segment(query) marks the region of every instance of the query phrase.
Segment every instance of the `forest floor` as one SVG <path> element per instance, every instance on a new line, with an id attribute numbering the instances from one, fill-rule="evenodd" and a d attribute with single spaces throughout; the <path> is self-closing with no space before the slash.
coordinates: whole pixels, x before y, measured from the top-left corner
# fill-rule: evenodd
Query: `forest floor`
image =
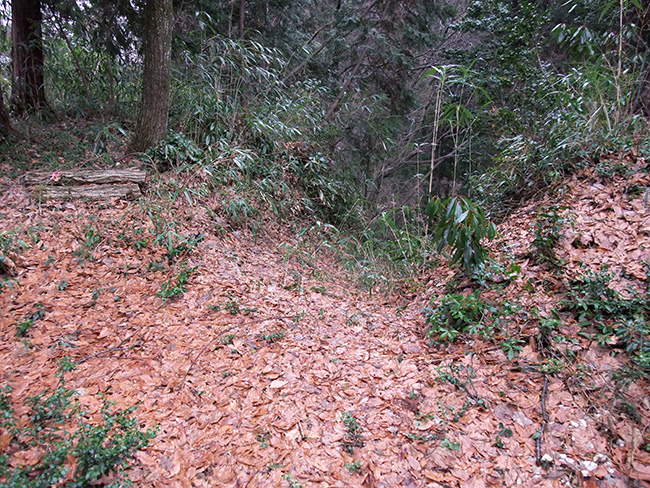
<path id="1" fill-rule="evenodd" d="M 515 264 L 517 271 L 481 295 L 485 300 L 510 301 L 522 310 L 500 326 L 523 341 L 511 360 L 497 342 L 468 337 L 447 345 L 429 342 L 424 309 L 432 299 L 452 291 L 466 294 L 478 287 L 441 262 L 416 282 L 387 294 L 369 294 L 355 287 L 327 253 L 312 254 L 314 248 L 270 222 L 257 238 L 247 231 L 223 230 L 204 209 L 178 201 L 172 213 L 186 235 L 204 235 L 172 257 L 152 240 L 153 215 L 136 202 L 37 202 L 17 179 L 0 179 L 0 231 L 17 233 L 31 245 L 11 266 L 18 284 L 0 294 L 0 384 L 10 384 L 16 417 L 26 414 L 25 398 L 57 385 L 58 360 L 67 355 L 78 367 L 64 377 L 91 419 L 101 416 L 101 392 L 120 407 L 137 406 L 135 414 L 143 426 L 159 428 L 148 448 L 136 454 L 128 474 L 136 487 L 282 486 L 397 487 L 571 486 L 600 487 L 649 486 L 650 476 L 650 401 L 648 378 L 632 375 L 628 357 L 579 334 L 580 328 L 570 313 L 561 314 L 560 334 L 567 341 L 556 345 L 557 372 L 540 369 L 547 359 L 537 345 L 540 320 L 530 310 L 549 313 L 566 293 L 566 279 L 606 264 L 614 277 L 609 286 L 625 294 L 629 284 L 639 286 L 646 278 L 642 262 L 650 257 L 650 210 L 642 192 L 650 186 L 647 162 L 628 156 L 616 163 L 636 170 L 607 177 L 585 169 L 565 182 L 552 198 L 547 195 L 520 208 L 499 226 L 500 237 L 489 244 L 498 262 Z M 574 217 L 557 246 L 563 275 L 529 259 L 538 209 L 553 203 L 569 209 Z M 12 452 L 12 464 L 29 463 L 35 453 Z M 16 328 L 29 317 L 33 320 L 20 338 Z M 0 436 L 0 450 L 10 448 L 6 433 Z M 174 297 L 173 287 L 186 289 Z"/>

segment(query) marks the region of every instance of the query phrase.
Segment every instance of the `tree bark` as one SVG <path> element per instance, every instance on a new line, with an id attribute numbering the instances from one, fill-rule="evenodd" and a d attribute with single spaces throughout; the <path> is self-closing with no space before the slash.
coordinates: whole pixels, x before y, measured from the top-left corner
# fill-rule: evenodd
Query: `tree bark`
<path id="1" fill-rule="evenodd" d="M 43 69 L 44 63 L 42 40 L 42 17 L 40 0 L 12 0 L 12 75 L 13 81 L 11 102 L 17 114 L 21 114 L 30 109 L 40 109 L 46 106 Z"/>
<path id="2" fill-rule="evenodd" d="M 116 101 L 115 88 L 115 83 L 113 74 L 112 55 L 110 52 L 107 52 L 107 61 L 106 66 L 109 85 L 109 97 L 107 109 L 107 115 L 112 115 L 113 113 Z"/>
<path id="3" fill-rule="evenodd" d="M 133 168 L 118 170 L 119 169 L 101 170 L 64 170 L 56 172 L 46 171 L 39 171 L 26 173 L 24 177 L 24 181 L 26 185 L 47 185 L 54 186 L 92 184 L 99 184 L 122 183 L 128 182 L 141 184 L 145 184 L 147 173 L 142 170 Z"/>
<path id="4" fill-rule="evenodd" d="M 107 200 L 113 198 L 136 199 L 142 195 L 138 185 L 134 183 L 127 183 L 123 184 L 93 185 L 71 186 L 33 186 L 34 195 L 41 200 L 57 199 L 68 200 L 77 199 L 100 200 Z"/>
<path id="5" fill-rule="evenodd" d="M 238 30 L 239 38 L 243 38 L 244 33 L 245 21 L 245 0 L 240 0 L 239 3 L 239 13 Z"/>
<path id="6" fill-rule="evenodd" d="M 632 113 L 639 113 L 645 116 L 650 116 L 650 65 L 648 65 L 643 73 L 639 78 L 637 84 L 635 98 L 632 107 Z"/>
<path id="7" fill-rule="evenodd" d="M 144 66 L 141 107 L 137 127 L 133 138 L 130 144 L 131 149 L 136 152 L 141 152 L 158 144 L 166 136 L 170 99 L 171 57 L 171 45 L 173 21 L 173 9 L 172 0 L 147 0 L 144 8 L 145 14 Z"/>

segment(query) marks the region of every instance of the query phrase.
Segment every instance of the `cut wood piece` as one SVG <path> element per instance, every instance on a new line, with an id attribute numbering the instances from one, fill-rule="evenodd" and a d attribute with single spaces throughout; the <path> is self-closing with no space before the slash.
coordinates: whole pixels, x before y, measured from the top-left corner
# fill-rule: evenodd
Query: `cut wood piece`
<path id="1" fill-rule="evenodd" d="M 69 186 L 34 186 L 34 193 L 36 197 L 43 200 L 56 199 L 78 199 L 103 200 L 118 197 L 129 199 L 134 199 L 140 197 L 141 193 L 138 185 L 134 183 L 123 183 L 121 184 L 93 185 Z"/>
<path id="2" fill-rule="evenodd" d="M 67 170 L 51 172 L 42 171 L 27 173 L 24 177 L 24 181 L 26 185 L 59 185 L 82 184 L 96 184 L 119 183 L 129 182 L 136 183 L 144 183 L 146 178 L 146 171 L 133 168 L 132 169 L 110 170 Z"/>

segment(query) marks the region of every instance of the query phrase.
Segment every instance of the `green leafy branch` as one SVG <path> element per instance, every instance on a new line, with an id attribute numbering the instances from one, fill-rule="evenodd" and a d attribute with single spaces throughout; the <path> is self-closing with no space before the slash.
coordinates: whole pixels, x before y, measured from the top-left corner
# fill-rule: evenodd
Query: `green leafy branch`
<path id="1" fill-rule="evenodd" d="M 436 223 L 433 229 L 432 243 L 437 246 L 437 252 L 441 253 L 446 246 L 451 247 L 454 253 L 450 259 L 451 265 L 461 262 L 464 269 L 469 275 L 480 275 L 484 269 L 484 264 L 488 256 L 487 251 L 481 242 L 484 238 L 493 239 L 496 235 L 496 226 L 487 219 L 483 210 L 480 206 L 461 196 L 455 196 L 443 201 L 436 197 L 431 200 L 426 209 L 426 215 Z"/>

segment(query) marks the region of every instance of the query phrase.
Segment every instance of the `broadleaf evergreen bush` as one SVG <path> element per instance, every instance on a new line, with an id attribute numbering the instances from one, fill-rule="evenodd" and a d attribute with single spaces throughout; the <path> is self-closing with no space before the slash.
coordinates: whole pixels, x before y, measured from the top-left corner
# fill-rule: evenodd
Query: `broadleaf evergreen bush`
<path id="1" fill-rule="evenodd" d="M 11 402 L 11 388 L 6 384 L 0 391 L 0 426 L 10 437 L 10 443 L 4 455 L 0 456 L 0 488 L 47 488 L 58 485 L 74 488 L 80 488 L 88 486 L 105 475 L 117 474 L 111 486 L 130 486 L 125 472 L 130 458 L 139 450 L 144 449 L 156 434 L 156 429 L 140 430 L 137 419 L 133 415 L 134 407 L 116 411 L 110 402 L 104 399 L 101 422 L 92 424 L 74 399 L 76 392 L 67 388 L 63 376 L 63 363 L 57 388 L 52 391 L 46 390 L 28 399 L 25 404 L 29 406 L 29 421 L 24 423 L 15 418 Z M 34 449 L 41 455 L 30 464 L 14 464 L 9 462 L 15 454 Z"/>
<path id="2" fill-rule="evenodd" d="M 435 223 L 432 232 L 432 240 L 439 253 L 446 247 L 452 248 L 453 254 L 450 259 L 451 265 L 460 262 L 464 270 L 470 275 L 479 275 L 483 273 L 488 255 L 487 250 L 482 243 L 484 238 L 493 239 L 496 235 L 496 226 L 487 219 L 482 208 L 463 196 L 456 196 L 443 201 L 437 198 L 432 199 L 426 209 L 427 216 Z"/>

